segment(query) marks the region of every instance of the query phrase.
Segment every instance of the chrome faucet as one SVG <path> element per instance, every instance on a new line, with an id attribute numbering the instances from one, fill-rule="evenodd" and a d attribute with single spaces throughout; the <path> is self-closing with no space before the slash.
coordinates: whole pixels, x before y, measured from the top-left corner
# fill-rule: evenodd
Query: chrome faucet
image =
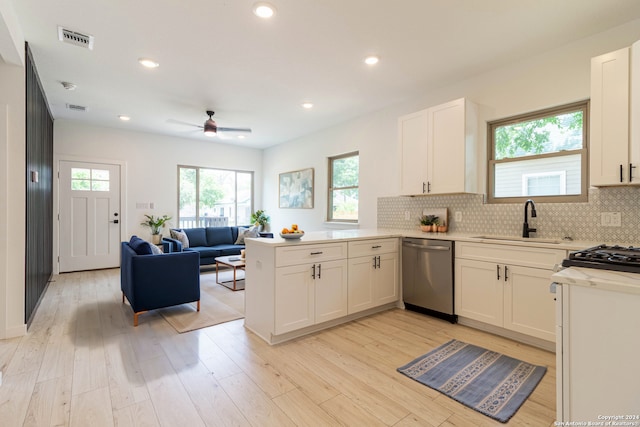
<path id="1" fill-rule="evenodd" d="M 524 217 L 523 232 L 522 237 L 526 238 L 530 237 L 529 233 L 538 231 L 534 228 L 529 228 L 528 221 L 528 213 L 527 209 L 529 204 L 531 205 L 531 217 L 533 218 L 537 216 L 534 201 L 529 199 L 525 202 L 524 209 Z"/>

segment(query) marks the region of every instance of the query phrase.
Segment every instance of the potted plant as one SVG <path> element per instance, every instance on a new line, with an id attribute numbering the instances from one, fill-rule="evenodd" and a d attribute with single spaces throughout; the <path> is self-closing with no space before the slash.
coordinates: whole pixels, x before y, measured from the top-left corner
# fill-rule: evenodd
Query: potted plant
<path id="1" fill-rule="evenodd" d="M 437 231 L 437 229 L 438 217 L 434 215 L 424 215 L 420 217 L 420 224 L 421 230 L 426 232 Z M 435 229 L 433 228 L 436 227 Z"/>
<path id="2" fill-rule="evenodd" d="M 258 227 L 260 231 L 266 230 L 266 228 L 270 220 L 270 217 L 266 214 L 264 210 L 258 210 L 251 214 L 251 219 L 252 223 Z"/>
<path id="3" fill-rule="evenodd" d="M 166 215 L 155 217 L 152 215 L 144 215 L 148 219 L 140 224 L 149 227 L 151 231 L 152 239 L 152 244 L 159 244 L 162 238 L 160 231 L 171 218 Z"/>

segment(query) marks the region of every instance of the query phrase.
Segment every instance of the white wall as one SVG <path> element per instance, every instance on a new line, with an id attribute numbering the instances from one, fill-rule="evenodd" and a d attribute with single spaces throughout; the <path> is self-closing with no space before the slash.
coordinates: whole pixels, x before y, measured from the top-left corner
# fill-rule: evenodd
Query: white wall
<path id="1" fill-rule="evenodd" d="M 397 117 L 464 96 L 486 107 L 482 110 L 491 112 L 487 119 L 495 119 L 589 98 L 590 58 L 631 44 L 640 38 L 640 19 L 598 35 L 577 41 L 528 60 L 506 66 L 457 84 L 431 90 L 401 104 L 390 107 L 342 125 L 264 150 L 264 207 L 272 217 L 272 228 L 276 231 L 293 222 L 307 230 L 326 229 L 325 219 L 327 206 L 327 157 L 356 150 L 360 151 L 360 228 L 377 227 L 377 197 L 399 195 L 399 162 L 397 152 Z M 278 173 L 308 167 L 315 168 L 315 204 L 312 210 L 278 208 Z M 485 138 L 486 129 L 481 129 L 481 138 Z"/>
<path id="2" fill-rule="evenodd" d="M 10 4 L 5 0 L 0 0 L 0 339 L 23 335 L 26 331 L 24 320 L 25 256 L 25 183 L 26 177 L 25 162 L 26 142 L 25 127 L 25 91 L 24 40 L 15 14 Z"/>
<path id="3" fill-rule="evenodd" d="M 26 141 L 25 128 L 25 69 L 21 66 L 6 65 L 0 60 L 0 124 L 0 339 L 23 335 L 26 331 L 24 319 L 25 255 L 25 163 Z"/>
<path id="4" fill-rule="evenodd" d="M 122 237 L 127 238 L 133 234 L 149 238 L 149 229 L 139 225 L 145 214 L 162 215 L 167 214 L 173 218 L 171 225 L 177 225 L 178 205 L 178 188 L 177 165 L 186 165 L 238 170 L 254 171 L 254 184 L 255 188 L 254 205 L 259 208 L 262 201 L 262 151 L 209 141 L 201 141 L 94 126 L 66 120 L 55 120 L 54 125 L 54 173 L 58 171 L 58 160 L 79 159 L 90 161 L 111 161 L 123 164 L 126 171 L 125 192 L 125 206 L 121 208 L 122 230 Z M 155 203 L 155 209 L 136 209 L 136 202 Z M 57 206 L 57 186 L 54 192 L 54 207 Z M 53 251 L 57 257 L 57 245 Z"/>

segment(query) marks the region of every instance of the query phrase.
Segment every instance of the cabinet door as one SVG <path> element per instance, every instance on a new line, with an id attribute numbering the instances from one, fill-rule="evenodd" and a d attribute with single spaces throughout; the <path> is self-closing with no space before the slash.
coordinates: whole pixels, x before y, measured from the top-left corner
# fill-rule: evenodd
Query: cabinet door
<path id="1" fill-rule="evenodd" d="M 398 281 L 399 273 L 399 261 L 397 253 L 379 254 L 379 267 L 374 270 L 373 275 L 373 294 L 375 306 L 398 301 L 399 297 L 399 285 Z"/>
<path id="2" fill-rule="evenodd" d="M 494 263 L 463 259 L 455 259 L 455 311 L 457 315 L 502 327 L 503 323 L 503 284 L 502 279 L 504 272 L 503 266 Z M 500 280 L 498 280 L 498 271 L 496 267 L 500 267 Z"/>
<path id="3" fill-rule="evenodd" d="M 348 299 L 347 290 L 347 260 L 339 260 L 337 261 L 324 262 L 316 265 L 315 296 L 315 323 L 319 323 L 345 316 L 348 314 L 347 303 Z"/>
<path id="4" fill-rule="evenodd" d="M 508 329 L 550 341 L 555 341 L 555 309 L 554 294 L 550 293 L 549 288 L 553 272 L 548 270 L 516 266 L 507 266 L 506 280 L 504 284 L 504 327 Z"/>
<path id="5" fill-rule="evenodd" d="M 349 259 L 348 274 L 348 313 L 350 314 L 365 310 L 374 306 L 373 276 L 374 268 L 373 270 L 374 256 L 366 256 Z"/>
<path id="6" fill-rule="evenodd" d="M 400 118 L 399 121 L 399 147 L 400 151 L 399 156 L 401 160 L 401 194 L 406 195 L 411 195 L 422 194 L 426 191 L 427 169 L 427 118 L 426 109 Z"/>
<path id="7" fill-rule="evenodd" d="M 276 268 L 275 280 L 275 334 L 281 334 L 309 326 L 314 324 L 315 318 L 315 297 L 314 280 L 312 276 L 313 263 L 293 266 Z"/>
<path id="8" fill-rule="evenodd" d="M 590 142 L 589 152 L 590 162 L 590 184 L 595 186 L 602 185 L 617 185 L 628 182 L 629 142 L 629 49 L 625 48 L 607 54 L 592 58 L 591 65 Z"/>
<path id="9" fill-rule="evenodd" d="M 427 176 L 431 194 L 465 192 L 465 99 L 459 99 L 435 107 L 429 108 L 427 126 L 428 131 L 427 144 Z"/>

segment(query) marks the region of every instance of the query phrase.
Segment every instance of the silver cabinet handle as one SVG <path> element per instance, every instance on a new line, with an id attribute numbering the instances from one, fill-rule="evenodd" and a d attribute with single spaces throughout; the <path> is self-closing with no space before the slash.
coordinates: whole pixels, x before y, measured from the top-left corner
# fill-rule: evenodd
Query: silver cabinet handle
<path id="1" fill-rule="evenodd" d="M 496 265 L 497 269 L 497 280 L 500 280 L 500 266 L 498 265 Z"/>
<path id="2" fill-rule="evenodd" d="M 504 281 L 507 282 L 508 278 L 508 266 L 505 265 L 504 270 Z"/>
<path id="3" fill-rule="evenodd" d="M 317 251 L 319 252 L 311 252 L 310 255 L 319 255 L 324 253 L 321 251 Z"/>
<path id="4" fill-rule="evenodd" d="M 311 274 L 312 279 L 315 279 L 316 277 L 316 267 L 315 263 L 312 267 L 312 276 Z"/>

